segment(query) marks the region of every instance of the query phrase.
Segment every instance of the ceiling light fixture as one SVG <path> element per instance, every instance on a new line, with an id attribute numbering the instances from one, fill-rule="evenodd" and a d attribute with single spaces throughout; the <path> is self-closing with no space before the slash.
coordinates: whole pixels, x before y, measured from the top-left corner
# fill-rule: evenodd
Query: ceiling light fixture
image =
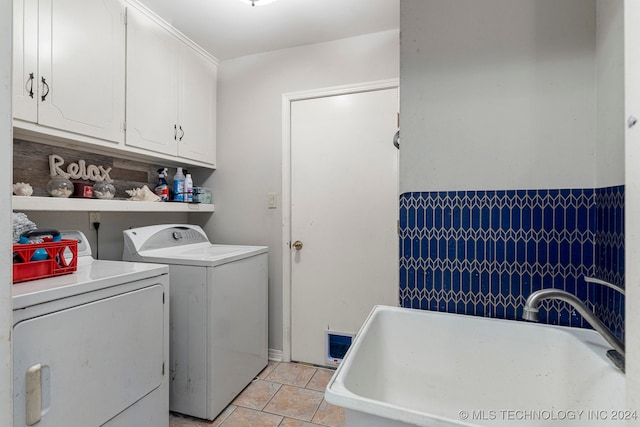
<path id="1" fill-rule="evenodd" d="M 245 4 L 249 4 L 252 6 L 261 6 L 266 5 L 272 3 L 277 0 L 240 0 L 241 2 Z"/>

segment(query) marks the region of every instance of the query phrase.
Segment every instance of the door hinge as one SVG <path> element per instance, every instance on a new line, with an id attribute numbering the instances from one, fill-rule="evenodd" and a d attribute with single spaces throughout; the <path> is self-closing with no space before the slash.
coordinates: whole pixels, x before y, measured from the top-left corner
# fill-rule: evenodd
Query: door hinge
<path id="1" fill-rule="evenodd" d="M 166 375 L 165 374 L 165 364 L 163 361 L 162 366 L 162 376 Z"/>
<path id="2" fill-rule="evenodd" d="M 165 304 L 165 294 L 163 291 L 162 298 L 162 303 Z"/>

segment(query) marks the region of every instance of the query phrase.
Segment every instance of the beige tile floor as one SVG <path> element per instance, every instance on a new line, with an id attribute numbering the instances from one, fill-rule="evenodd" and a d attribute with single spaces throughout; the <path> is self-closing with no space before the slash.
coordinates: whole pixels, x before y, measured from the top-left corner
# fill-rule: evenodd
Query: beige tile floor
<path id="1" fill-rule="evenodd" d="M 212 422 L 172 413 L 170 417 L 170 427 L 315 427 L 319 426 L 344 427 L 344 413 L 342 409 L 324 401 L 324 388 L 335 371 L 293 363 L 269 362 L 268 366 L 259 374 L 258 378 L 246 387 L 224 411 Z"/>

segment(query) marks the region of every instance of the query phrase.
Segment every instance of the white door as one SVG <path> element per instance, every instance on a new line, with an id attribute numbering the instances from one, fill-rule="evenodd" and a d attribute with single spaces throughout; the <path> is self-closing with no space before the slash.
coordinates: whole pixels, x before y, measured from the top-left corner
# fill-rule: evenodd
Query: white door
<path id="1" fill-rule="evenodd" d="M 119 0 L 39 0 L 39 64 L 38 123 L 43 125 L 117 142 L 124 142 L 125 94 L 125 39 L 124 4 Z"/>
<path id="2" fill-rule="evenodd" d="M 640 357 L 640 335 L 637 331 L 640 326 L 640 313 L 634 309 L 634 302 L 640 298 L 640 266 L 636 263 L 640 254 L 640 176 L 640 170 L 637 165 L 640 157 L 640 123 L 632 124 L 631 116 L 640 118 L 640 51 L 637 47 L 640 43 L 640 27 L 635 23 L 640 22 L 640 2 L 630 0 L 624 2 L 624 44 L 625 66 L 625 121 L 627 125 L 625 136 L 625 280 L 627 308 L 626 327 L 627 333 L 625 337 L 626 341 L 627 355 L 626 370 L 627 378 L 636 378 L 627 382 L 627 408 L 632 409 L 640 407 Z"/>
<path id="3" fill-rule="evenodd" d="M 179 127 L 178 152 L 179 157 L 205 162 L 215 166 L 216 103 L 217 73 L 216 65 L 203 57 L 192 49 L 186 46 L 181 46 L 180 52 L 179 83 L 178 123 Z"/>
<path id="4" fill-rule="evenodd" d="M 13 0 L 13 117 L 32 122 L 37 122 L 38 84 L 38 56 L 38 0 Z"/>
<path id="5" fill-rule="evenodd" d="M 127 125 L 126 144 L 132 146 L 171 155 L 177 155 L 177 138 L 178 60 L 179 42 L 167 31 L 135 8 L 129 7 L 127 11 L 127 93 L 126 97 L 127 113 Z"/>
<path id="6" fill-rule="evenodd" d="M 397 150 L 391 143 L 396 129 L 398 91 L 394 88 L 295 101 L 291 104 L 291 242 L 302 242 L 302 249 L 291 248 L 291 359 L 325 366 L 325 330 L 355 334 L 375 304 L 398 305 L 398 250 L 397 219 L 398 215 Z"/>

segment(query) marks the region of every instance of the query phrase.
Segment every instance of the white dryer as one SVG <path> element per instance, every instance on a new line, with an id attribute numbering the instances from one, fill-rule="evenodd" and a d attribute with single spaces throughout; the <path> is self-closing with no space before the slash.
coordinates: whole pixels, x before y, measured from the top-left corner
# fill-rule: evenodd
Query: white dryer
<path id="1" fill-rule="evenodd" d="M 171 290 L 170 317 L 170 410 L 192 416 L 212 420 L 243 390 L 268 363 L 267 336 L 268 308 L 268 247 L 211 244 L 203 230 L 199 226 L 173 224 L 151 226 L 125 230 L 123 260 L 169 264 Z"/>
<path id="2" fill-rule="evenodd" d="M 14 427 L 33 425 L 46 427 L 91 426 L 120 427 L 169 425 L 168 390 L 168 345 L 169 319 L 168 300 L 169 290 L 168 267 L 164 265 L 97 260 L 93 259 L 85 237 L 79 232 L 63 232 L 63 238 L 78 240 L 78 267 L 75 273 L 16 284 L 12 286 L 13 301 Z"/>

